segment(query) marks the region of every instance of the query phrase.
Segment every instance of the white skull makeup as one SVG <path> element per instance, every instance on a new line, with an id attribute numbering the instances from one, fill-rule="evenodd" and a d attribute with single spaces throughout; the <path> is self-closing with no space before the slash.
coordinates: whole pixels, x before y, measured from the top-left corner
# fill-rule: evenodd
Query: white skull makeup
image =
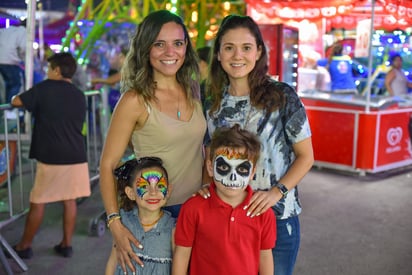
<path id="1" fill-rule="evenodd" d="M 224 155 L 217 155 L 214 164 L 214 177 L 215 181 L 219 182 L 226 187 L 235 189 L 239 189 L 243 188 L 248 185 L 250 176 L 252 172 L 253 168 L 253 163 L 248 159 L 242 159 L 228 158 Z"/>

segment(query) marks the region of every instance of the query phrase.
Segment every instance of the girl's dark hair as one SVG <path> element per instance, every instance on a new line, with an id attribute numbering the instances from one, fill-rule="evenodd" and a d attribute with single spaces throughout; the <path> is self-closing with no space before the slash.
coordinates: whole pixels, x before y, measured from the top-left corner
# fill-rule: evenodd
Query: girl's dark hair
<path id="1" fill-rule="evenodd" d="M 54 54 L 47 59 L 48 62 L 53 69 L 57 67 L 61 68 L 60 69 L 61 75 L 65 78 L 69 78 L 71 79 L 75 73 L 77 69 L 77 63 L 74 57 L 70 53 L 66 52 L 61 52 L 63 53 L 58 53 Z"/>
<path id="2" fill-rule="evenodd" d="M 181 26 L 184 33 L 184 38 L 187 44 L 186 49 L 186 53 L 184 62 L 182 66 L 177 72 L 176 76 L 177 80 L 185 89 L 187 98 L 191 104 L 193 101 L 193 96 L 192 92 L 193 80 L 199 80 L 199 70 L 197 62 L 197 55 L 193 47 L 186 27 L 181 17 L 167 10 L 159 10 L 148 14 L 138 26 L 130 42 L 129 51 L 127 55 L 121 72 L 122 80 L 122 92 L 132 89 L 136 91 L 147 102 L 155 99 L 154 92 L 156 85 L 153 78 L 153 69 L 150 63 L 150 51 L 154 42 L 165 23 L 173 22 Z"/>
<path id="3" fill-rule="evenodd" d="M 128 186 L 133 188 L 138 173 L 145 168 L 156 167 L 160 168 L 163 172 L 164 177 L 168 180 L 168 175 L 166 170 L 161 159 L 156 157 L 141 157 L 143 158 L 129 160 L 114 170 L 114 175 L 117 181 L 117 189 L 119 196 L 119 201 L 120 207 L 127 211 L 131 210 L 135 206 L 136 202 L 128 198 L 125 192 L 125 188 Z"/>
<path id="4" fill-rule="evenodd" d="M 261 144 L 258 137 L 253 133 L 249 131 L 242 129 L 239 124 L 236 124 L 230 128 L 226 127 L 217 128 L 213 135 L 210 146 L 210 154 L 209 156 L 211 161 L 215 156 L 216 150 L 221 147 L 234 148 L 240 148 L 245 147 L 248 158 L 255 164 L 259 158 L 260 154 Z"/>
<path id="5" fill-rule="evenodd" d="M 254 69 L 250 72 L 248 79 L 249 83 L 251 104 L 257 108 L 271 112 L 279 108 L 283 107 L 285 99 L 281 90 L 276 83 L 268 74 L 268 56 L 266 47 L 264 43 L 262 35 L 258 26 L 252 18 L 248 16 L 234 15 L 228 15 L 223 20 L 216 36 L 213 48 L 209 75 L 210 75 L 207 92 L 210 96 L 213 103 L 210 110 L 210 115 L 219 108 L 222 99 L 224 87 L 229 84 L 229 79 L 227 74 L 223 69 L 218 58 L 218 54 L 220 50 L 222 37 L 230 30 L 241 28 L 247 29 L 255 37 L 257 48 L 261 50 L 260 58 L 256 62 Z"/>

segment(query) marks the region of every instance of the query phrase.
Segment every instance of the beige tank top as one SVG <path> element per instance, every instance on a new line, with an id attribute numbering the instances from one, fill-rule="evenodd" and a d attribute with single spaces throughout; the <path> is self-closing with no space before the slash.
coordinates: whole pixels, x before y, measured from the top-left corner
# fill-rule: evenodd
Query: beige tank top
<path id="1" fill-rule="evenodd" d="M 155 156 L 162 159 L 169 176 L 169 182 L 173 185 L 173 189 L 167 205 L 183 204 L 192 194 L 198 191 L 201 185 L 203 160 L 202 149 L 202 144 L 206 128 L 206 123 L 200 102 L 196 102 L 195 106 L 191 119 L 187 122 L 174 119 L 161 112 L 154 107 L 148 106 L 148 110 L 149 116 L 143 128 L 134 131 L 132 135 L 132 142 L 135 154 L 137 158 L 145 156 Z"/>

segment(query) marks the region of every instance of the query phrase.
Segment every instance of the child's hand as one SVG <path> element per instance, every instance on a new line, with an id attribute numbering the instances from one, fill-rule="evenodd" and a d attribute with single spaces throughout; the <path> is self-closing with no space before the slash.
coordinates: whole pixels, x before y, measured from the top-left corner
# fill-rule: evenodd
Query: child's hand
<path id="1" fill-rule="evenodd" d="M 282 193 L 281 195 L 277 188 L 273 188 L 267 191 L 256 191 L 253 195 L 249 203 L 250 204 L 243 209 L 247 210 L 247 216 L 254 217 L 254 216 L 258 216 L 266 211 L 273 206 L 282 198 Z"/>
<path id="2" fill-rule="evenodd" d="M 201 188 L 197 193 L 193 194 L 193 196 L 196 196 L 198 194 L 204 198 L 206 199 L 210 197 L 210 195 L 209 188 L 210 184 L 203 184 Z"/>
<path id="3" fill-rule="evenodd" d="M 121 267 L 124 272 L 127 272 L 126 264 L 132 272 L 136 272 L 136 271 L 132 263 L 132 260 L 143 267 L 143 263 L 139 257 L 134 253 L 130 243 L 143 250 L 143 247 L 136 239 L 126 227 L 118 220 L 113 222 L 110 226 L 110 230 L 112 234 L 116 248 L 117 260 Z"/>

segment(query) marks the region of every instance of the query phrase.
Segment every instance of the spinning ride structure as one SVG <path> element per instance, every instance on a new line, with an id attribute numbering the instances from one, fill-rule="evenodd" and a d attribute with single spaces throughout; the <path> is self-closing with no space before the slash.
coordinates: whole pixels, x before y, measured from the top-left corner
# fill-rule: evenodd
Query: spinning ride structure
<path id="1" fill-rule="evenodd" d="M 161 9 L 166 9 L 179 15 L 182 17 L 188 29 L 192 42 L 195 47 L 201 47 L 206 45 L 215 35 L 222 19 L 229 14 L 246 14 L 246 7 L 244 1 L 202 0 L 110 0 L 97 1 L 89 0 L 84 0 L 79 7 L 77 13 L 66 34 L 62 41 L 63 48 L 71 50 L 75 54 L 80 64 L 87 64 L 89 56 L 95 47 L 96 42 L 111 29 L 119 26 L 118 23 L 125 23 L 138 24 L 147 15 L 153 11 Z M 82 34 L 81 30 L 85 25 L 89 26 L 87 34 Z"/>

